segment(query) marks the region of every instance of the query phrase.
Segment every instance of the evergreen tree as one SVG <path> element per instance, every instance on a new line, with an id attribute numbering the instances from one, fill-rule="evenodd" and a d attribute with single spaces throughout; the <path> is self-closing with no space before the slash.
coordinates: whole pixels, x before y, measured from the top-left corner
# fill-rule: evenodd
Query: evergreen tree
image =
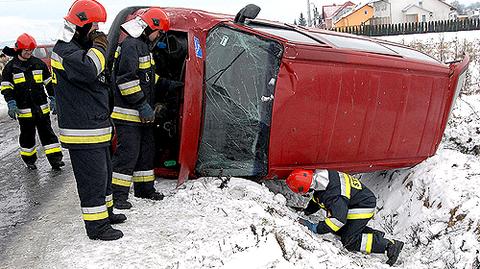
<path id="1" fill-rule="evenodd" d="M 298 25 L 302 26 L 306 26 L 307 24 L 306 20 L 303 14 L 304 13 L 300 13 L 300 16 L 298 21 Z"/>

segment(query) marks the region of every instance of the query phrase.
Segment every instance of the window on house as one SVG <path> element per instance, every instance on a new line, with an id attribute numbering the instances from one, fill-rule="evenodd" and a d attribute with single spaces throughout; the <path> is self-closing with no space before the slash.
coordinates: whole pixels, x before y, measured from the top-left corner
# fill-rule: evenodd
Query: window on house
<path id="1" fill-rule="evenodd" d="M 422 15 L 422 22 L 426 22 L 426 15 Z"/>

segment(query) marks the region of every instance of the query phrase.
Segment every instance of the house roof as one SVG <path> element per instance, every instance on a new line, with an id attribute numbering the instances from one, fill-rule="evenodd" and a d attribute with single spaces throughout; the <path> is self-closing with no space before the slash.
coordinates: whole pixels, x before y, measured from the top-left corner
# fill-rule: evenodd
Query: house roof
<path id="1" fill-rule="evenodd" d="M 415 4 L 410 4 L 408 5 L 402 9 L 402 13 L 403 11 L 404 13 L 408 11 L 410 9 L 415 7 L 416 8 L 423 10 L 427 12 L 433 12 L 431 11 L 426 9 Z"/>
<path id="2" fill-rule="evenodd" d="M 324 18 L 325 19 L 334 17 L 337 14 L 342 10 L 347 7 L 351 6 L 355 6 L 356 5 L 352 2 L 348 1 L 341 5 L 337 5 L 333 4 L 334 5 L 328 5 L 322 6 L 322 11 Z"/>
<path id="3" fill-rule="evenodd" d="M 346 17 L 350 16 L 351 15 L 365 6 L 369 5 L 369 6 L 373 7 L 369 4 L 376 1 L 367 1 L 363 3 L 360 3 L 348 12 L 344 14 L 340 17 L 336 19 L 334 23 L 335 23 Z"/>

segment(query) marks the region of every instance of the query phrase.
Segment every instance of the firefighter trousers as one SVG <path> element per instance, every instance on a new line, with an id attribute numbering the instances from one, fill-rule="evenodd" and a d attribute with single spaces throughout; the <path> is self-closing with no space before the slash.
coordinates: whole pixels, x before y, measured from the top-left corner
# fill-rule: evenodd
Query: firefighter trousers
<path id="1" fill-rule="evenodd" d="M 89 149 L 69 149 L 69 152 L 79 195 L 83 218 L 88 236 L 95 237 L 101 232 L 109 226 L 109 215 L 112 214 L 112 208 L 113 204 L 111 184 L 111 176 L 112 172 L 110 147 L 104 147 Z"/>
<path id="2" fill-rule="evenodd" d="M 133 181 L 134 189 L 134 193 L 136 197 L 146 198 L 155 192 L 154 183 L 155 178 L 154 173 L 154 159 L 155 153 L 154 134 L 154 130 L 152 126 L 137 126 L 116 124 L 117 142 L 117 147 L 112 159 L 113 169 L 112 181 L 113 197 L 114 200 L 122 200 L 124 201 L 128 199 L 129 190 Z"/>
<path id="3" fill-rule="evenodd" d="M 36 115 L 31 118 L 19 118 L 20 131 L 19 142 L 21 148 L 20 153 L 23 160 L 26 164 L 33 164 L 37 161 L 36 136 L 36 130 L 38 134 L 48 160 L 51 165 L 55 165 L 61 161 L 63 156 L 58 139 L 51 126 L 51 122 L 49 114 L 40 116 Z"/>
<path id="4" fill-rule="evenodd" d="M 357 219 L 353 220 L 347 220 L 347 222 L 341 229 L 337 234 L 341 236 L 341 241 L 345 248 L 350 251 L 360 251 L 368 254 L 371 253 L 385 253 L 388 240 L 384 238 L 383 233 L 367 226 L 369 219 Z"/>

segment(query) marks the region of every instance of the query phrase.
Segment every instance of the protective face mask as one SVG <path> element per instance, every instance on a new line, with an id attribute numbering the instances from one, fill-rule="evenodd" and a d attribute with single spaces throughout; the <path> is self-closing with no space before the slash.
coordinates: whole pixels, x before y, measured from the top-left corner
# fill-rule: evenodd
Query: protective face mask
<path id="1" fill-rule="evenodd" d="M 72 23 L 66 20 L 64 20 L 64 24 L 60 32 L 59 37 L 58 39 L 63 41 L 66 42 L 70 42 L 73 38 L 75 34 L 76 28 L 76 26 Z"/>
<path id="2" fill-rule="evenodd" d="M 143 32 L 148 26 L 141 18 L 137 16 L 133 19 L 121 25 L 122 29 L 128 33 L 131 37 L 136 38 L 140 37 Z"/>

